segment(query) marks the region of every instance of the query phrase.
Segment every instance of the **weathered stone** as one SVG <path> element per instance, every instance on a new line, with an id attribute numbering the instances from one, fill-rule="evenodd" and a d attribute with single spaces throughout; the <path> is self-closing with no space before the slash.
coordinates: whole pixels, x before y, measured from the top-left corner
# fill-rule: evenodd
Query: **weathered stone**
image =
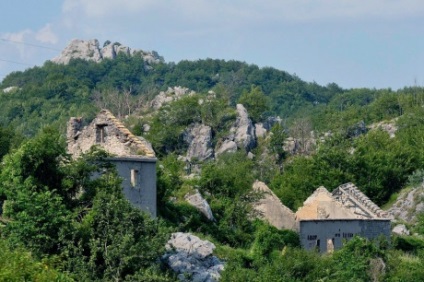
<path id="1" fill-rule="evenodd" d="M 255 128 L 251 120 L 248 115 L 247 111 L 242 104 L 237 104 L 237 118 L 234 124 L 230 129 L 230 133 L 225 139 L 221 145 L 216 149 L 216 156 L 225 152 L 233 152 L 237 151 L 237 148 L 243 149 L 247 152 L 251 151 L 256 145 L 256 141 Z"/>
<path id="2" fill-rule="evenodd" d="M 224 265 L 217 257 L 213 256 L 213 250 L 215 249 L 215 245 L 209 241 L 203 240 L 189 233 L 176 232 L 172 234 L 170 239 L 167 243 L 165 247 L 167 251 L 162 258 L 174 272 L 178 274 L 179 281 L 198 281 L 207 282 L 218 281 L 220 277 L 220 272 L 224 269 Z"/>
<path id="3" fill-rule="evenodd" d="M 290 209 L 283 205 L 277 196 L 268 188 L 266 184 L 260 181 L 255 181 L 253 185 L 253 191 L 262 193 L 262 198 L 255 203 L 253 203 L 254 208 L 258 213 L 260 218 L 264 219 L 277 228 L 282 229 L 286 229 L 295 230 L 296 226 L 295 218 L 295 214 Z"/>
<path id="4" fill-rule="evenodd" d="M 154 109 L 156 110 L 160 108 L 165 104 L 178 100 L 187 95 L 192 95 L 196 93 L 187 88 L 178 86 L 172 87 L 174 88 L 168 87 L 167 91 L 163 91 L 156 95 L 154 99 L 150 102 L 150 106 Z"/>
<path id="5" fill-rule="evenodd" d="M 234 140 L 239 148 L 243 148 L 248 152 L 256 146 L 256 139 L 254 127 L 251 120 L 248 115 L 247 111 L 242 104 L 237 104 L 236 108 L 237 110 L 237 119 L 234 126 L 230 131 L 235 133 Z"/>
<path id="6" fill-rule="evenodd" d="M 372 124 L 369 126 L 370 130 L 380 129 L 388 133 L 390 137 L 390 138 L 394 138 L 398 128 L 396 124 L 398 118 L 396 118 L 389 121 L 384 121 L 377 123 Z"/>
<path id="7" fill-rule="evenodd" d="M 396 201 L 392 205 L 388 212 L 392 216 L 396 219 L 405 222 L 410 223 L 414 223 L 416 220 L 416 215 L 423 211 L 424 211 L 424 205 L 421 200 L 424 196 L 424 188 L 421 184 L 420 186 L 414 188 L 400 193 Z"/>
<path id="8" fill-rule="evenodd" d="M 216 151 L 216 156 L 218 156 L 224 153 L 233 153 L 237 151 L 237 145 L 234 141 L 230 140 L 225 140 L 221 145 Z"/>
<path id="9" fill-rule="evenodd" d="M 185 140 L 189 145 L 187 152 L 187 159 L 192 160 L 197 159 L 195 160 L 204 161 L 213 158 L 214 153 L 212 146 L 212 131 L 211 127 L 206 125 L 200 124 L 194 124 L 187 128 L 184 135 Z"/>
<path id="10" fill-rule="evenodd" d="M 256 123 L 255 126 L 255 134 L 257 138 L 264 138 L 266 136 L 267 130 L 264 126 L 263 123 Z"/>
<path id="11" fill-rule="evenodd" d="M 87 152 L 94 145 L 99 145 L 111 154 L 118 156 L 140 156 L 155 157 L 155 154 L 150 143 L 143 138 L 134 136 L 122 123 L 107 110 L 102 110 L 92 122 L 88 126 L 83 127 L 81 118 L 71 118 L 68 124 L 67 134 L 68 150 L 74 157 L 78 157 L 82 153 Z"/>
<path id="12" fill-rule="evenodd" d="M 142 57 L 144 61 L 148 64 L 152 64 L 159 63 L 164 61 L 162 57 L 158 55 L 156 51 L 149 52 L 141 50 L 131 50 L 131 48 L 121 45 L 118 43 L 110 43 L 106 45 L 102 48 L 100 48 L 98 40 L 96 39 L 86 41 L 77 39 L 73 39 L 70 43 L 61 53 L 58 57 L 52 59 L 51 61 L 56 62 L 54 63 L 68 64 L 71 59 L 76 59 L 76 58 L 98 62 L 99 62 L 106 58 L 111 59 L 115 59 L 118 53 L 123 53 L 128 56 L 138 56 Z"/>
<path id="13" fill-rule="evenodd" d="M 96 39 L 86 41 L 77 39 L 74 39 L 62 52 L 59 56 L 51 60 L 56 63 L 68 64 L 71 59 L 80 59 L 89 60 L 97 62 L 101 61 L 102 57 L 100 49 L 98 40 Z"/>
<path id="14" fill-rule="evenodd" d="M 208 203 L 202 196 L 197 189 L 196 191 L 195 189 L 195 194 L 189 195 L 188 193 L 185 197 L 186 201 L 193 206 L 203 214 L 207 218 L 211 221 L 215 220 L 211 209 Z"/>
<path id="15" fill-rule="evenodd" d="M 410 232 L 409 231 L 404 224 L 399 224 L 395 226 L 392 230 L 392 232 L 398 235 L 410 235 Z"/>

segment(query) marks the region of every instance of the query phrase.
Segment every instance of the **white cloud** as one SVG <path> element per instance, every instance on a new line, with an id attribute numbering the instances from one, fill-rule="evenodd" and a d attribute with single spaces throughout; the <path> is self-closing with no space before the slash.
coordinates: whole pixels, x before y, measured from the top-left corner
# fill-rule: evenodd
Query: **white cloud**
<path id="1" fill-rule="evenodd" d="M 45 26 L 35 33 L 35 39 L 40 42 L 42 43 L 46 43 L 55 44 L 58 42 L 58 38 L 54 33 L 52 30 L 51 25 L 52 24 L 46 24 Z"/>

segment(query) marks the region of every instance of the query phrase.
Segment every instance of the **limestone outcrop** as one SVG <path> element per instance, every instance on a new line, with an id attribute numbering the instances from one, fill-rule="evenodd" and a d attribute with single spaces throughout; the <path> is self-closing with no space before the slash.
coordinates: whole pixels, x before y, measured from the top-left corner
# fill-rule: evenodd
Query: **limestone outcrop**
<path id="1" fill-rule="evenodd" d="M 419 187 L 416 187 L 410 190 L 401 192 L 396 201 L 388 211 L 389 214 L 397 220 L 403 221 L 409 223 L 414 223 L 416 220 L 416 215 L 420 213 L 420 212 L 424 212 L 424 204 L 421 200 L 424 196 L 424 186 L 420 185 Z"/>
<path id="2" fill-rule="evenodd" d="M 167 251 L 162 258 L 165 262 L 173 271 L 177 273 L 180 281 L 196 281 L 209 282 L 218 281 L 220 278 L 220 273 L 224 268 L 224 263 L 219 260 L 216 256 L 213 256 L 213 250 L 215 249 L 215 245 L 209 241 L 203 240 L 189 233 L 176 232 L 172 234 L 170 239 L 165 246 Z"/>
<path id="3" fill-rule="evenodd" d="M 169 87 L 166 91 L 161 91 L 150 103 L 150 107 L 151 107 L 156 110 L 160 108 L 165 104 L 178 100 L 187 95 L 191 95 L 195 94 L 195 92 L 187 88 L 178 86 L 172 87 L 174 88 Z"/>
<path id="4" fill-rule="evenodd" d="M 193 160 L 204 161 L 213 158 L 214 152 L 212 146 L 212 127 L 205 125 L 196 123 L 187 128 L 184 135 L 184 139 L 189 145 L 187 152 L 186 159 L 190 161 Z"/>
<path id="5" fill-rule="evenodd" d="M 396 118 L 389 121 L 384 121 L 377 123 L 372 124 L 369 126 L 370 130 L 374 130 L 379 129 L 384 131 L 388 133 L 390 137 L 390 138 L 394 138 L 396 133 L 398 129 L 396 123 L 398 119 Z"/>
<path id="6" fill-rule="evenodd" d="M 106 58 L 111 59 L 115 59 L 119 53 L 123 53 L 128 56 L 138 56 L 142 57 L 145 62 L 150 65 L 165 61 L 162 57 L 158 55 L 158 53 L 154 51 L 146 51 L 129 48 L 131 47 L 124 46 L 118 43 L 112 43 L 107 41 L 103 47 L 100 47 L 98 39 L 87 40 L 73 39 L 69 44 L 61 53 L 60 55 L 52 59 L 53 62 L 63 64 L 68 64 L 71 59 L 77 59 L 77 58 L 90 61 L 99 62 Z"/>
<path id="7" fill-rule="evenodd" d="M 400 224 L 396 225 L 392 230 L 392 233 L 399 235 L 410 235 L 410 232 L 409 231 L 404 224 Z"/>
<path id="8" fill-rule="evenodd" d="M 260 192 L 262 197 L 257 202 L 253 204 L 254 209 L 258 212 L 260 218 L 265 220 L 275 227 L 281 229 L 285 229 L 296 230 L 296 225 L 295 216 L 294 212 L 282 204 L 279 198 L 268 188 L 266 184 L 258 180 L 253 183 L 253 191 Z"/>
<path id="9" fill-rule="evenodd" d="M 201 212 L 207 218 L 211 221 L 214 221 L 215 219 L 213 215 L 212 211 L 208 203 L 202 196 L 198 190 L 195 190 L 195 193 L 190 195 L 190 194 L 185 195 L 185 200 L 191 205 Z"/>
<path id="10" fill-rule="evenodd" d="M 237 112 L 237 118 L 234 124 L 230 129 L 230 133 L 220 146 L 216 149 L 217 155 L 221 154 L 225 152 L 234 152 L 238 148 L 243 149 L 247 152 L 251 151 L 256 145 L 256 141 L 255 128 L 251 120 L 248 115 L 246 108 L 241 104 L 237 104 L 236 108 Z M 236 148 L 235 148 L 234 144 L 236 144 Z"/>

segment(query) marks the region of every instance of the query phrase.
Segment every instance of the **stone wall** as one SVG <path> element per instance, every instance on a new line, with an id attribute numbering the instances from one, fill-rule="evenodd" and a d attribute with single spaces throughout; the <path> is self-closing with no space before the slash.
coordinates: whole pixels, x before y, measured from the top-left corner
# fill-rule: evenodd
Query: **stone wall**
<path id="1" fill-rule="evenodd" d="M 312 250 L 316 248 L 322 253 L 341 248 L 345 240 L 350 240 L 356 235 L 372 240 L 377 238 L 382 235 L 386 237 L 389 241 L 391 232 L 390 223 L 390 219 L 351 219 L 331 220 L 327 219 L 325 220 L 303 220 L 298 222 L 299 234 L 302 247 L 308 250 Z"/>
<path id="2" fill-rule="evenodd" d="M 128 200 L 133 206 L 149 213 L 155 218 L 157 214 L 157 204 L 156 206 L 157 198 L 156 175 L 156 159 L 146 158 L 138 158 L 122 157 L 120 158 L 111 158 L 109 161 L 116 166 L 118 173 L 122 180 L 123 193 Z"/>
<path id="3" fill-rule="evenodd" d="M 118 156 L 138 156 L 155 157 L 154 152 L 148 142 L 140 137 L 135 136 L 117 119 L 108 110 L 102 110 L 90 124 L 86 126 L 81 125 L 83 122 L 81 118 L 71 118 L 68 123 L 67 132 L 68 152 L 76 157 L 87 151 L 94 145 L 100 146 L 110 154 Z"/>

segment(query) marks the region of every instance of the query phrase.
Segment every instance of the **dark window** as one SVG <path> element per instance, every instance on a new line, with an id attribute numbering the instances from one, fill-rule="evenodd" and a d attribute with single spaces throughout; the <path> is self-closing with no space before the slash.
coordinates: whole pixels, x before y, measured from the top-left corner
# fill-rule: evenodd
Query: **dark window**
<path id="1" fill-rule="evenodd" d="M 105 129 L 107 125 L 96 125 L 96 143 L 104 143 L 105 141 L 106 134 L 106 130 Z"/>

